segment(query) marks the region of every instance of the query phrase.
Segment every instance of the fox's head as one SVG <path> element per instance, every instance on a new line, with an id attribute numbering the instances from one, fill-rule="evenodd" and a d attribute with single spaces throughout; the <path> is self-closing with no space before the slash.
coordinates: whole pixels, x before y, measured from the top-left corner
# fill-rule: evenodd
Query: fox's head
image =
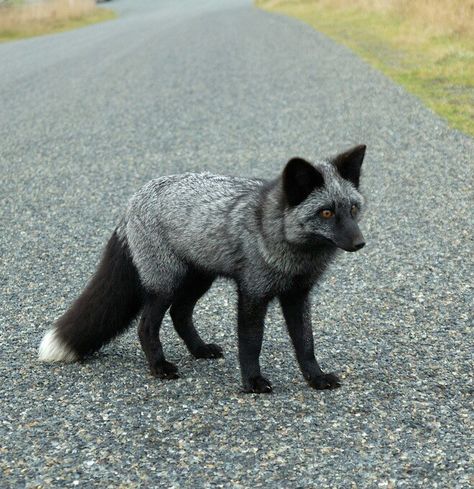
<path id="1" fill-rule="evenodd" d="M 359 145 L 337 156 L 331 160 L 314 165 L 301 158 L 293 158 L 287 164 L 281 177 L 284 205 L 284 231 L 286 241 L 298 246 L 311 247 L 320 244 L 330 244 L 347 251 L 357 251 L 365 245 L 364 238 L 358 226 L 358 222 L 364 201 L 358 190 L 362 163 L 365 155 L 366 145 Z"/>

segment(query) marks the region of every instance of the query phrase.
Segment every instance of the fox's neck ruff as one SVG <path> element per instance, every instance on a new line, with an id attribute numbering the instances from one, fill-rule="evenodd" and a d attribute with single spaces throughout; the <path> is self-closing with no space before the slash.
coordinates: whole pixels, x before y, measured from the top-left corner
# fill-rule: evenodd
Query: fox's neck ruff
<path id="1" fill-rule="evenodd" d="M 277 242 L 273 242 L 259 235 L 257 240 L 258 248 L 263 259 L 267 265 L 287 275 L 306 275 L 310 276 L 315 275 L 319 276 L 323 273 L 334 257 L 337 250 L 333 247 L 324 245 L 316 246 L 311 249 L 300 249 L 283 240 Z"/>

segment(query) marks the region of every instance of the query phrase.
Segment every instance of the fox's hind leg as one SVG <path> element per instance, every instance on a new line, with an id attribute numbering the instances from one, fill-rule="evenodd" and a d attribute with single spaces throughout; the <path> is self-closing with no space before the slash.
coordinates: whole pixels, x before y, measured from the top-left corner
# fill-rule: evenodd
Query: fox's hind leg
<path id="1" fill-rule="evenodd" d="M 162 295 L 148 292 L 138 329 L 139 339 L 148 361 L 151 373 L 157 377 L 165 379 L 179 378 L 177 366 L 167 361 L 166 361 L 159 335 L 161 324 L 164 316 L 171 303 L 170 299 Z"/>
<path id="2" fill-rule="evenodd" d="M 194 271 L 190 271 L 187 275 L 175 296 L 170 310 L 170 314 L 176 331 L 185 343 L 191 354 L 197 358 L 219 358 L 223 356 L 222 350 L 218 345 L 212 344 L 206 344 L 199 335 L 194 325 L 192 318 L 193 311 L 197 302 L 210 288 L 214 280 L 214 276 Z"/>

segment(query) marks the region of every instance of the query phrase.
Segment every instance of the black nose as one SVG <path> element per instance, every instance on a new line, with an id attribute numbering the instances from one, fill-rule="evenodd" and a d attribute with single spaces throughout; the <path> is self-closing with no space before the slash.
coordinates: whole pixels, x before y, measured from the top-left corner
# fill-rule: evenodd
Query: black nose
<path id="1" fill-rule="evenodd" d="M 365 246 L 365 242 L 362 242 L 354 244 L 354 250 L 357 251 L 361 249 Z"/>

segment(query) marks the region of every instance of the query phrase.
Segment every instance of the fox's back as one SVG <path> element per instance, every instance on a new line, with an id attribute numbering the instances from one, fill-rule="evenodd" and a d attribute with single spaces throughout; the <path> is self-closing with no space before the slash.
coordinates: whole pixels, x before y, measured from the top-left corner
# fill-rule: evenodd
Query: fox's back
<path id="1" fill-rule="evenodd" d="M 221 273 L 230 273 L 238 257 L 240 240 L 245 235 L 246 227 L 251 219 L 249 213 L 254 207 L 259 188 L 264 184 L 263 180 L 214 175 L 207 173 L 188 173 L 157 178 L 149 182 L 132 198 L 127 214 L 128 228 L 134 230 L 138 228 L 159 246 L 169 246 L 177 256 L 195 265 Z"/>

